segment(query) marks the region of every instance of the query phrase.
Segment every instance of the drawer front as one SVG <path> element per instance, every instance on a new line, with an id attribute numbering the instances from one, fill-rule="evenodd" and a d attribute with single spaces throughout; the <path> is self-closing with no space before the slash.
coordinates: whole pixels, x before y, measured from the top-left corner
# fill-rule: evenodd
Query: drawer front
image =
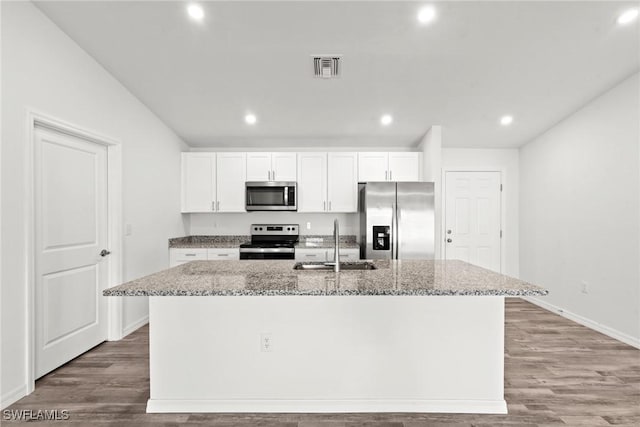
<path id="1" fill-rule="evenodd" d="M 239 249 L 233 248 L 215 249 L 211 248 L 213 249 L 208 249 L 207 256 L 207 260 L 239 260 Z"/>
<path id="2" fill-rule="evenodd" d="M 295 260 L 300 261 L 327 261 L 327 253 L 326 249 L 296 249 L 295 254 Z"/>
<path id="3" fill-rule="evenodd" d="M 174 267 L 178 265 L 183 264 L 187 262 L 198 260 L 207 260 L 207 250 L 202 248 L 192 249 L 179 248 L 177 249 L 170 249 L 170 267 Z"/>
<path id="4" fill-rule="evenodd" d="M 350 249 L 346 250 L 340 250 L 340 257 L 342 261 L 355 261 L 360 259 L 360 254 L 358 249 Z M 328 256 L 333 256 L 331 251 L 331 254 Z"/>

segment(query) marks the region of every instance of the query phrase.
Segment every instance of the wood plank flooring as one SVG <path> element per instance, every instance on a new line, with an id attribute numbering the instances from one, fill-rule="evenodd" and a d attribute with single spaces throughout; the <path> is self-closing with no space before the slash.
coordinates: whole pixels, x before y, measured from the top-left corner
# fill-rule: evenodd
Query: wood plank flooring
<path id="1" fill-rule="evenodd" d="M 560 425 L 589 426 L 613 425 L 640 426 L 640 351 L 519 299 L 507 299 L 506 316 L 505 393 L 509 409 L 509 415 L 406 414 L 145 414 L 145 407 L 149 392 L 148 355 L 148 327 L 143 327 L 121 341 L 104 343 L 42 378 L 36 384 L 35 392 L 11 406 L 10 410 L 67 409 L 70 417 L 68 421 L 28 423 L 35 426 L 56 425 L 94 426 L 151 426 L 210 425 L 218 427 L 245 426 L 303 427 L 352 427 L 361 426 L 384 427 L 471 426 L 556 426 Z M 26 423 L 1 421 L 12 426 Z"/>

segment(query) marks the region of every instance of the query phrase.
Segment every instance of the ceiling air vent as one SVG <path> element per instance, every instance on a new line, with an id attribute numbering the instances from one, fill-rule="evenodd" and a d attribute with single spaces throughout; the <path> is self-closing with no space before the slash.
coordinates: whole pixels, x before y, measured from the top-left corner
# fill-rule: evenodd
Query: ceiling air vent
<path id="1" fill-rule="evenodd" d="M 311 58 L 313 58 L 314 75 L 317 78 L 332 78 L 339 77 L 341 73 L 341 69 L 342 57 L 339 55 L 315 55 Z"/>

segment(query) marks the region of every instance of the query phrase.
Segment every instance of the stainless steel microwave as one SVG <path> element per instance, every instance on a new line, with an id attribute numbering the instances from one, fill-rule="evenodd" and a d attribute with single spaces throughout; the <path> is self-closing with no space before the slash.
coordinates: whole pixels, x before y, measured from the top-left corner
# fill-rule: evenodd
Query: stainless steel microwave
<path id="1" fill-rule="evenodd" d="M 297 205 L 296 182 L 284 182 L 266 181 L 264 182 L 246 182 L 246 211 L 297 211 Z"/>

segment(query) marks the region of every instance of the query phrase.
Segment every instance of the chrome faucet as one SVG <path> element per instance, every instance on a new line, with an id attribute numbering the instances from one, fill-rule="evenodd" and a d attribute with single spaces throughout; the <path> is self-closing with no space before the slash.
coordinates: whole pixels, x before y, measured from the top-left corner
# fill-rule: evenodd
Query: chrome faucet
<path id="1" fill-rule="evenodd" d="M 339 222 L 337 218 L 334 221 L 334 237 L 335 241 L 334 250 L 334 272 L 339 272 L 340 270 L 340 265 L 339 242 Z"/>

